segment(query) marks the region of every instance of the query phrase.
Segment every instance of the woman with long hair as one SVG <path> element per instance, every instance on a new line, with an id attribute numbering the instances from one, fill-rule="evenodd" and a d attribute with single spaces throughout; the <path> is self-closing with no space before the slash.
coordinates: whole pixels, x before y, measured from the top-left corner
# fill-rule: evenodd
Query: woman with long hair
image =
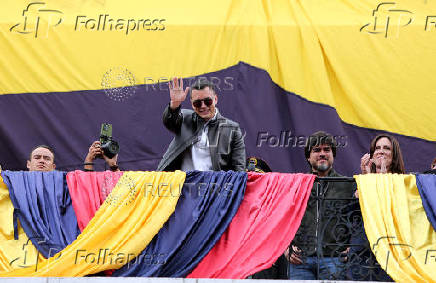
<path id="1" fill-rule="evenodd" d="M 395 138 L 389 135 L 384 134 L 376 136 L 371 142 L 370 147 L 370 153 L 366 153 L 361 159 L 361 170 L 362 174 L 375 173 L 390 173 L 405 174 L 405 169 L 402 154 L 399 143 Z M 369 243 L 366 236 L 362 222 L 360 227 L 356 228 L 357 232 L 353 233 L 351 240 L 352 247 L 350 248 L 348 257 L 352 263 L 350 269 L 349 276 L 353 279 L 357 279 L 362 280 L 362 276 L 366 280 L 389 281 L 393 281 L 385 271 L 378 265 L 374 255 L 372 254 Z M 358 198 L 358 193 L 356 190 L 355 197 Z M 353 277 L 357 274 L 356 278 Z"/>
<path id="2" fill-rule="evenodd" d="M 361 159 L 361 170 L 362 174 L 373 173 L 390 173 L 405 174 L 405 169 L 402 154 L 399 143 L 394 137 L 386 134 L 382 134 L 375 137 L 371 142 L 370 149 L 370 153 L 366 153 Z"/>

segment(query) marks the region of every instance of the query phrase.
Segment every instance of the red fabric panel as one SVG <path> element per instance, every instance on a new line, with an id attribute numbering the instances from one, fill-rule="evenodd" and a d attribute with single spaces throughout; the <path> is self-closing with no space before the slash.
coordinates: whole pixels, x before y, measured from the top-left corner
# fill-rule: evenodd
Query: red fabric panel
<path id="1" fill-rule="evenodd" d="M 187 278 L 227 278 L 242 279 L 263 269 L 270 267 L 285 250 L 295 236 L 306 208 L 315 177 L 314 175 L 300 174 L 268 173 L 264 174 L 248 172 L 247 186 L 244 198 L 237 213 L 226 231 L 215 246 Z"/>
<path id="2" fill-rule="evenodd" d="M 68 173 L 66 178 L 68 187 L 71 197 L 74 210 L 75 211 L 79 228 L 82 231 L 109 194 L 117 183 L 119 178 L 122 176 L 123 172 L 119 171 L 115 172 L 108 171 L 100 172 L 85 172 L 77 170 Z"/>

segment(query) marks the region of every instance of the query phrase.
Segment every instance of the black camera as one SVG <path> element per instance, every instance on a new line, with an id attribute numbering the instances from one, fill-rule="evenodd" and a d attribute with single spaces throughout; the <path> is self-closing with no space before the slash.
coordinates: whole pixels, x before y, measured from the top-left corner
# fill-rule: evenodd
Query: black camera
<path id="1" fill-rule="evenodd" d="M 119 151 L 119 143 L 112 139 L 112 124 L 104 123 L 102 123 L 101 127 L 100 138 L 101 148 L 105 156 L 109 158 L 113 158 Z"/>

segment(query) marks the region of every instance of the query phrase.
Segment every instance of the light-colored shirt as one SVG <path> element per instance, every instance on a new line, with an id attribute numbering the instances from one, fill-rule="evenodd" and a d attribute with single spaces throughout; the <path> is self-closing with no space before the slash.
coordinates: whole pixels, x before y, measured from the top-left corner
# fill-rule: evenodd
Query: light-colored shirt
<path id="1" fill-rule="evenodd" d="M 204 124 L 202 129 L 199 133 L 199 135 L 190 148 L 186 151 L 184 156 L 182 162 L 181 170 L 186 171 L 191 171 L 195 170 L 202 171 L 210 171 L 213 169 L 211 157 L 209 147 L 209 141 L 208 137 L 209 123 L 214 120 L 215 120 L 218 112 L 217 107 L 213 118 L 208 121 Z"/>

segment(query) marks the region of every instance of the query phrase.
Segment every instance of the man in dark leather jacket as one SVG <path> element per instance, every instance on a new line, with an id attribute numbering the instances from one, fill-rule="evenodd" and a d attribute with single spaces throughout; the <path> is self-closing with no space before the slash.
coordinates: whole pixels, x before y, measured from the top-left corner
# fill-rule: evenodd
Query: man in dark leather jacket
<path id="1" fill-rule="evenodd" d="M 298 280 L 339 280 L 344 278 L 344 272 L 340 257 L 349 241 L 351 235 L 349 230 L 345 229 L 340 217 L 345 217 L 352 203 L 348 200 L 352 199 L 355 190 L 350 182 L 333 182 L 322 188 L 317 180 L 314 183 L 304 216 L 292 243 L 290 251 L 285 252 L 285 256 L 290 260 L 289 273 L 289 279 Z M 333 165 L 336 154 L 336 142 L 330 134 L 320 131 L 311 135 L 305 148 L 305 156 L 311 168 L 311 173 L 321 177 L 343 177 L 334 170 Z"/>
<path id="2" fill-rule="evenodd" d="M 214 84 L 205 79 L 199 79 L 192 87 L 192 92 L 189 87 L 183 90 L 183 80 L 175 78 L 169 83 L 171 101 L 163 113 L 163 122 L 166 128 L 175 134 L 175 136 L 159 164 L 157 169 L 158 171 L 189 170 L 199 170 L 204 171 L 211 170 L 215 171 L 224 170 L 245 171 L 245 146 L 242 133 L 238 123 L 226 118 L 221 115 L 216 107 L 218 100 Z M 193 110 L 181 109 L 181 104 L 185 99 L 189 91 Z"/>

